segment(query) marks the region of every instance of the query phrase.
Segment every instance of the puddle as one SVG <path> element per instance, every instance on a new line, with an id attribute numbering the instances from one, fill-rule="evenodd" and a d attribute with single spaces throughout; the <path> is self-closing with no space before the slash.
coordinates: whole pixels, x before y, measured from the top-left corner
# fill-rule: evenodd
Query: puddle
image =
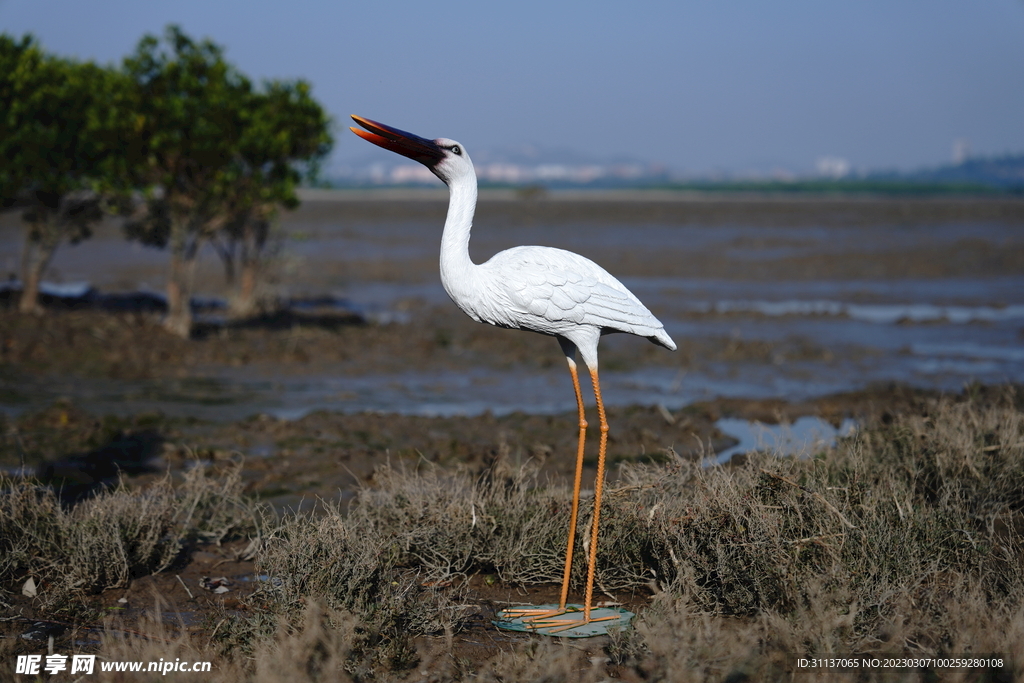
<path id="1" fill-rule="evenodd" d="M 805 416 L 799 418 L 791 424 L 781 425 L 764 423 L 733 418 L 722 418 L 716 422 L 716 426 L 721 432 L 739 440 L 738 444 L 725 450 L 708 459 L 706 465 L 725 464 L 733 455 L 754 451 L 767 451 L 783 456 L 809 457 L 819 450 L 833 446 L 838 438 L 848 436 L 855 432 L 857 427 L 856 422 L 846 418 L 838 428 L 817 417 Z"/>

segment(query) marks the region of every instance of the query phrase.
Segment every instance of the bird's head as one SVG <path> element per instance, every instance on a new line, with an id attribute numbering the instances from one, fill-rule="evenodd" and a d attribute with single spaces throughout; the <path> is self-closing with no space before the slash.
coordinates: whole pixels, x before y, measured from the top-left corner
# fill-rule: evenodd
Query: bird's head
<path id="1" fill-rule="evenodd" d="M 429 140 L 384 124 L 353 115 L 353 119 L 366 130 L 350 127 L 355 134 L 376 145 L 422 163 L 444 182 L 449 185 L 454 181 L 465 177 L 476 178 L 472 162 L 463 145 L 451 139 L 443 138 Z"/>

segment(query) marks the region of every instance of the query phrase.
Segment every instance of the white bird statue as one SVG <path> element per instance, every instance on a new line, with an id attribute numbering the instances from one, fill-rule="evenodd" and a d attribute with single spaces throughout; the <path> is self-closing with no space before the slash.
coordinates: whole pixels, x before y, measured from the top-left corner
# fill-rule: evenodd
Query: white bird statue
<path id="1" fill-rule="evenodd" d="M 573 497 L 560 602 L 557 609 L 505 609 L 499 615 L 502 619 L 520 618 L 550 634 L 599 621 L 591 615 L 608 429 L 598 376 L 598 345 L 601 335 L 622 331 L 645 338 L 672 351 L 677 347 L 659 320 L 619 281 L 591 260 L 569 251 L 541 246 L 520 246 L 500 252 L 482 264 L 473 263 L 469 254 L 469 240 L 477 199 L 477 180 L 474 167 L 463 145 L 447 138 L 429 140 L 365 118 L 351 117 L 366 130 L 350 128 L 357 135 L 374 144 L 424 164 L 450 188 L 450 201 L 441 241 L 440 272 L 443 286 L 455 304 L 475 321 L 507 328 L 528 330 L 556 337 L 566 357 L 574 386 L 579 415 L 579 433 Z M 601 426 L 584 608 L 567 605 L 581 483 L 587 423 L 575 359 L 577 349 L 590 372 Z"/>

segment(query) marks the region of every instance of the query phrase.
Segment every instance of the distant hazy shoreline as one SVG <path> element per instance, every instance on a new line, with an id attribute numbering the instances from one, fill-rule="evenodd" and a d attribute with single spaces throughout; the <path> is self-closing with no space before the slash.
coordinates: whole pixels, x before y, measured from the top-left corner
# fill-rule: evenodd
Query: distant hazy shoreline
<path id="1" fill-rule="evenodd" d="M 843 203 L 888 202 L 947 203 L 959 205 L 967 203 L 1002 204 L 1024 206 L 1024 196 L 944 194 L 902 194 L 859 192 L 815 192 L 723 191 L 653 189 L 556 189 L 552 190 L 529 188 L 482 188 L 479 192 L 479 201 L 661 202 L 686 203 Z M 302 188 L 297 191 L 300 201 L 321 202 L 361 202 L 378 200 L 395 201 L 447 201 L 448 188 L 376 187 L 330 189 Z"/>

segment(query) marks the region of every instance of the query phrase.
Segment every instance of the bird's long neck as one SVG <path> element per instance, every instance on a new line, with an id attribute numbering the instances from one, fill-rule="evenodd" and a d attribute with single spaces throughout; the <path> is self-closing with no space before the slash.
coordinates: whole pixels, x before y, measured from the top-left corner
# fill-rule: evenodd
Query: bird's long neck
<path id="1" fill-rule="evenodd" d="M 469 254 L 469 244 L 471 228 L 477 200 L 477 184 L 475 175 L 454 180 L 449 184 L 450 192 L 450 202 L 441 242 L 440 263 L 441 280 L 446 290 L 456 303 L 460 303 L 460 296 L 473 276 L 473 272 L 477 267 L 472 261 Z"/>

